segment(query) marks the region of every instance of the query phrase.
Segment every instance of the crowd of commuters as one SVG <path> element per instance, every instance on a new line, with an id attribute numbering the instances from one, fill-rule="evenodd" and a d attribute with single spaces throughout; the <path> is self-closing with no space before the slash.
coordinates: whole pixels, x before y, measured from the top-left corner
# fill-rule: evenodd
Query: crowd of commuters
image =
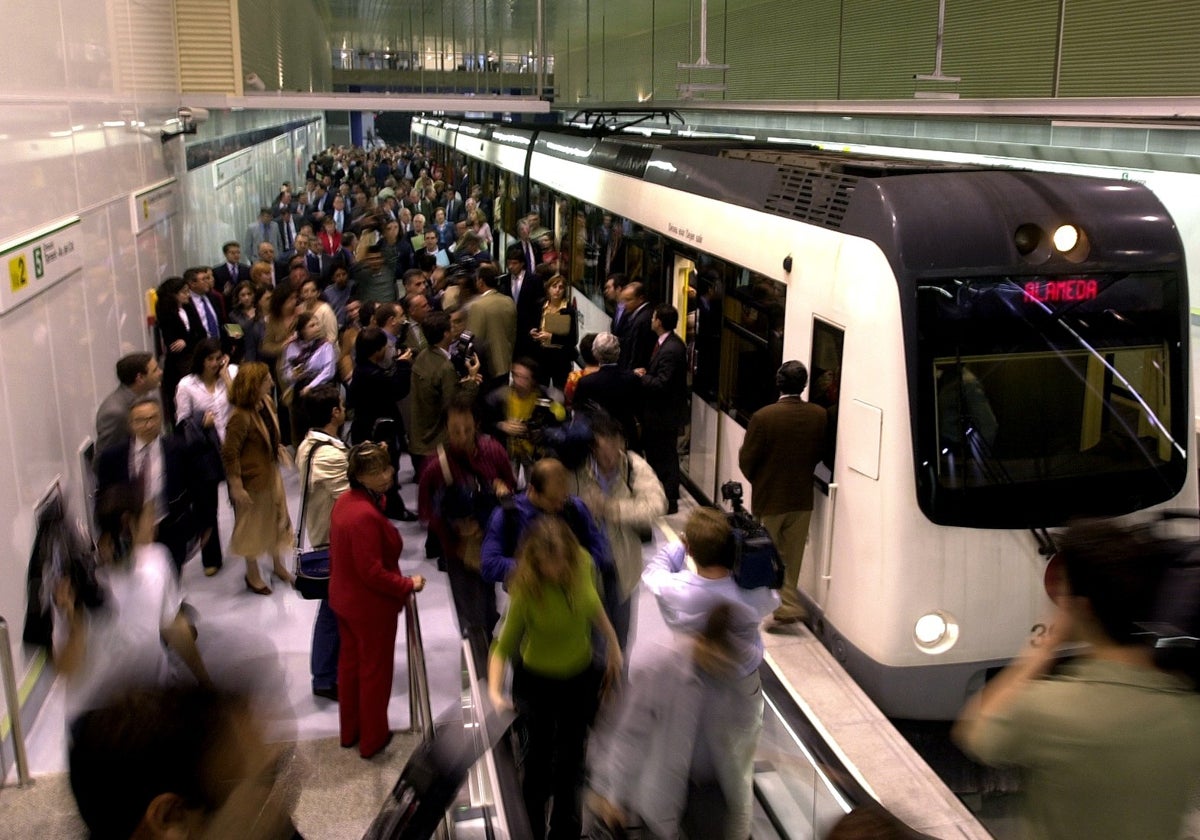
<path id="1" fill-rule="evenodd" d="M 493 641 L 488 690 L 495 704 L 507 707 L 506 668 L 512 665 L 511 702 L 520 717 L 523 792 L 535 837 L 580 837 L 585 768 L 591 762 L 594 811 L 604 823 L 639 823 L 664 838 L 699 817 L 711 830 L 693 836 L 744 838 L 750 833 L 752 757 L 762 723 L 760 622 L 771 613 L 781 628 L 804 617 L 796 590 L 812 504 L 812 472 L 828 448 L 826 410 L 801 399 L 808 373 L 800 362 L 786 362 L 775 378 L 781 400 L 753 415 L 740 459 L 756 509 L 787 562 L 785 590 L 744 590 L 733 581 L 730 525 L 713 509 L 692 512 L 681 543 L 665 544 L 646 565 L 642 550 L 659 518 L 680 509 L 678 438 L 690 420 L 689 358 L 674 305 L 653 302 L 641 280 L 613 273 L 604 287 L 612 325 L 581 337 L 579 316 L 549 237 L 521 218 L 495 264 L 499 232 L 489 224 L 489 205 L 466 173 L 405 150 L 331 150 L 314 161 L 303 184 L 284 185 L 238 242 L 226 243 L 218 266 L 191 268 L 157 288 L 157 354 L 129 354 L 117 364 L 118 387 L 97 410 L 98 522 L 110 548 L 110 597 L 143 613 L 138 662 L 161 676 L 161 651 L 145 640 L 162 638 L 188 665 L 202 694 L 162 695 L 208 714 L 210 726 L 227 726 L 239 715 L 237 702 L 207 692 L 207 673 L 192 644 L 197 630 L 178 594 L 178 572 L 198 545 L 206 575 L 218 575 L 227 552 L 244 558 L 247 592 L 272 595 L 258 559 L 269 556 L 273 577 L 289 585 L 294 542 L 329 546 L 332 575 L 312 633 L 312 694 L 339 705 L 341 743 L 369 759 L 391 741 L 387 718 L 398 616 L 426 579 L 400 570 L 402 539 L 395 522 L 420 520 L 429 528 L 424 553 L 447 573 L 460 632 L 477 628 Z M 638 591 L 651 592 L 681 643 L 671 660 L 631 686 L 602 750 L 587 760 L 588 734 L 602 700 L 625 679 Z M 111 655 L 84 649 L 107 632 L 66 585 L 55 596 L 62 615 L 59 663 L 83 688 L 75 712 L 102 706 L 103 693 L 88 685 L 112 667 Z M 967 746 L 986 759 L 1012 754 L 993 731 L 971 722 L 962 729 Z M 288 512 L 282 473 L 295 467 L 304 485 L 304 513 L 297 533 Z M 409 511 L 398 490 L 405 459 L 418 486 L 418 511 Z M 222 482 L 234 512 L 233 532 L 222 539 L 216 518 Z M 720 812 L 697 811 L 696 789 L 719 790 Z M 504 616 L 498 606 L 497 585 L 508 591 Z M 1005 707 L 984 697 L 983 712 Z"/>

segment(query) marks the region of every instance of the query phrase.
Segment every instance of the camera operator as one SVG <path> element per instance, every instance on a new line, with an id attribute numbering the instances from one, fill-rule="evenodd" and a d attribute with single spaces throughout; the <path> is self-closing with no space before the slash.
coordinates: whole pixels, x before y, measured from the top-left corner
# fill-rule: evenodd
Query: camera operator
<path id="1" fill-rule="evenodd" d="M 738 700 L 727 705 L 726 723 L 713 747 L 723 758 L 717 772 L 727 805 L 724 838 L 743 838 L 751 835 L 753 758 L 762 724 L 763 702 L 758 670 L 763 657 L 763 642 L 759 630 L 760 621 L 779 605 L 779 596 L 770 588 L 743 589 L 732 578 L 733 553 L 731 528 L 724 513 L 712 508 L 698 508 L 689 515 L 681 543 L 670 543 L 662 547 L 647 564 L 641 580 L 655 597 L 665 621 L 672 629 L 685 634 L 702 634 L 709 616 L 718 606 L 727 605 L 729 612 L 727 634 L 731 684 L 729 689 Z"/>
<path id="2" fill-rule="evenodd" d="M 428 346 L 417 355 L 412 366 L 412 400 L 410 450 L 417 481 L 421 476 L 424 462 L 446 439 L 446 412 L 453 399 L 461 393 L 473 400 L 481 380 L 478 359 L 472 355 L 466 362 L 467 371 L 463 376 L 457 373 L 450 354 L 451 335 L 448 316 L 441 312 L 427 314 L 424 323 Z"/>
<path id="3" fill-rule="evenodd" d="M 556 393 L 545 387 L 536 385 L 537 364 L 529 358 L 520 358 L 512 363 L 510 385 L 493 390 L 485 400 L 491 419 L 489 430 L 506 445 L 515 473 L 519 475 L 523 467 L 526 472 L 545 454 L 541 433 L 546 427 L 561 423 L 566 417 L 566 410 Z"/>

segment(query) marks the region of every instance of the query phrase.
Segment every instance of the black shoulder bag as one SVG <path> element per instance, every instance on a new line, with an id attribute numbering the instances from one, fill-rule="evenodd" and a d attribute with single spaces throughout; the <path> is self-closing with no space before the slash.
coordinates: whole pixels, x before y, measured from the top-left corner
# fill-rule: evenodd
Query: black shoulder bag
<path id="1" fill-rule="evenodd" d="M 330 445 L 326 440 L 316 444 L 310 452 L 307 466 L 304 475 L 302 498 L 299 514 L 295 552 L 294 587 L 305 600 L 320 600 L 329 598 L 330 562 L 330 550 L 329 545 L 311 547 L 308 551 L 303 551 L 303 537 L 306 526 L 306 508 L 310 488 L 312 467 L 316 456 L 321 447 Z"/>

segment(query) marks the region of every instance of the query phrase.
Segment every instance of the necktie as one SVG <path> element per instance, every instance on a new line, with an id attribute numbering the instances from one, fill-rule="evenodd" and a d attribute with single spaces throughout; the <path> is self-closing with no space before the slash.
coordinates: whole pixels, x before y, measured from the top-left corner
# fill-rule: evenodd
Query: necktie
<path id="1" fill-rule="evenodd" d="M 268 225 L 267 223 L 263 223 L 262 227 L 263 241 L 269 241 Z"/>
<path id="2" fill-rule="evenodd" d="M 210 337 L 217 337 L 218 331 L 218 326 L 215 316 L 215 312 L 210 301 L 205 297 L 201 297 L 201 307 L 206 326 L 206 331 Z"/>
<path id="3" fill-rule="evenodd" d="M 135 457 L 135 473 L 134 478 L 140 485 L 144 495 L 148 489 L 147 461 L 148 459 L 148 446 L 141 446 Z"/>
<path id="4" fill-rule="evenodd" d="M 290 220 L 284 224 L 283 229 L 284 243 L 283 241 L 284 250 L 290 250 L 292 246 L 292 242 L 293 238 L 292 233 L 292 225 Z"/>
<path id="5" fill-rule="evenodd" d="M 619 324 L 624 314 L 624 304 L 618 304 L 615 311 L 613 322 L 614 331 Z"/>
<path id="6" fill-rule="evenodd" d="M 335 227 L 338 232 L 341 232 L 343 227 L 342 215 L 342 211 L 337 211 L 335 214 Z"/>
<path id="7" fill-rule="evenodd" d="M 534 260 L 531 244 L 526 242 L 524 246 L 526 257 L 527 271 L 533 271 L 536 266 Z"/>

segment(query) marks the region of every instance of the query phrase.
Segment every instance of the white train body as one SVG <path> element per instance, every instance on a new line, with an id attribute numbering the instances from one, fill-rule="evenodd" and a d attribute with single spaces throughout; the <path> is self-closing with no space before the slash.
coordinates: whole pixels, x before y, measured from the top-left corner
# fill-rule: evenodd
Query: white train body
<path id="1" fill-rule="evenodd" d="M 1132 192 L 1141 221 L 1103 216 L 1127 199 L 1102 192 L 1071 200 L 1074 182 L 1091 189 L 1104 182 L 1066 176 L 1007 173 L 1015 181 L 993 182 L 994 173 L 940 172 L 925 176 L 964 186 L 945 190 L 946 207 L 994 198 L 997 208 L 980 210 L 980 229 L 1026 210 L 1004 208 L 1008 189 L 1044 224 L 1056 212 L 1108 203 L 1084 224 L 1093 249 L 1136 270 L 1139 242 L 1159 273 L 1143 281 L 1149 297 L 1162 300 L 1163 342 L 1135 339 L 1107 354 L 1057 350 L 1090 386 L 1103 377 L 1106 399 L 1113 393 L 1109 378 L 1162 376 L 1159 428 L 1144 416 L 1130 437 L 1169 480 L 1127 464 L 1130 482 L 1102 479 L 1117 489 L 1098 500 L 1077 492 L 1087 484 L 1074 473 L 1053 490 L 1018 475 L 1035 458 L 987 456 L 1014 471 L 1012 481 L 988 484 L 970 469 L 953 473 L 953 457 L 930 448 L 944 435 L 945 408 L 930 418 L 928 403 L 957 370 L 960 405 L 971 366 L 1015 380 L 1041 363 L 1039 355 L 1014 351 L 1007 374 L 999 366 L 1008 358 L 960 354 L 956 361 L 916 335 L 930 333 L 933 318 L 973 340 L 973 328 L 947 300 L 963 289 L 963 309 L 1005 300 L 1018 320 L 1060 304 L 1019 298 L 1020 283 L 1079 275 L 1048 257 L 1045 263 L 985 260 L 956 274 L 953 263 L 934 265 L 940 254 L 1001 254 L 1014 229 L 988 231 L 979 244 L 955 240 L 946 221 L 946 242 L 923 241 L 918 208 L 888 195 L 896 180 L 860 180 L 854 200 L 879 209 L 892 228 L 868 237 L 737 204 L 721 194 L 720 173 L 666 171 L 672 164 L 651 156 L 643 178 L 591 165 L 599 138 L 538 139 L 519 148 L 530 132 L 496 126 L 508 139 L 418 121 L 413 128 L 428 140 L 598 207 L 679 243 L 787 285 L 782 357 L 810 364 L 816 323 L 842 332 L 835 468 L 819 485 L 801 577 L 801 592 L 812 611 L 816 632 L 887 714 L 897 717 L 945 719 L 953 716 L 967 696 L 1041 630 L 1052 609 L 1042 582 L 1048 556 L 1039 550 L 1039 532 L 1077 515 L 1125 515 L 1151 508 L 1197 508 L 1197 482 L 1190 428 L 1186 271 L 1174 226 L 1147 191 Z M 736 457 L 745 430 L 733 416 L 694 396 L 691 453 L 683 467 L 708 493 L 727 479 L 742 480 Z M 1078 460 L 1099 448 L 1101 410 L 1084 388 L 1081 430 L 1046 430 L 1055 440 L 1075 438 Z M 1000 499 L 1019 508 L 1025 498 L 1047 511 L 973 509 L 976 499 Z M 1106 280 L 1116 268 L 1082 262 L 1098 278 L 1100 299 L 1124 281 Z M 1002 311 L 977 332 L 1004 335 Z M 1145 504 L 1137 491 L 1120 500 L 1120 486 L 1143 481 Z M 677 280 L 667 275 L 663 299 L 679 300 Z M 688 176 L 690 189 L 653 181 Z M 1048 408 L 1047 423 L 1069 415 L 1069 409 Z M 1015 410 L 1000 404 L 995 410 L 1009 418 Z M 702 443 L 715 437 L 719 445 L 709 452 Z M 1092 321 L 1108 317 L 1097 305 Z M 930 421 L 940 424 L 931 443 Z M 987 279 L 1014 275 L 1000 285 Z"/>

